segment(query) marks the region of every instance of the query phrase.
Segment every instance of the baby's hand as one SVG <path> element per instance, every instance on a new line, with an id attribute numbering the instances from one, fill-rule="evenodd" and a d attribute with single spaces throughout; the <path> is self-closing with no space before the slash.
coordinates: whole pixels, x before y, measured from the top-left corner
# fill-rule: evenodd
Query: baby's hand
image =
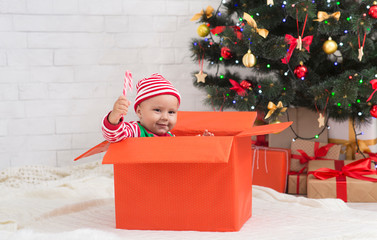
<path id="1" fill-rule="evenodd" d="M 108 119 L 111 124 L 115 125 L 119 123 L 119 121 L 124 114 L 124 116 L 126 115 L 128 111 L 128 107 L 129 107 L 131 103 L 124 95 L 120 96 L 114 104 L 112 112 L 109 114 Z"/>
<path id="2" fill-rule="evenodd" d="M 203 136 L 214 136 L 214 134 L 210 132 L 206 129 L 202 135 Z"/>

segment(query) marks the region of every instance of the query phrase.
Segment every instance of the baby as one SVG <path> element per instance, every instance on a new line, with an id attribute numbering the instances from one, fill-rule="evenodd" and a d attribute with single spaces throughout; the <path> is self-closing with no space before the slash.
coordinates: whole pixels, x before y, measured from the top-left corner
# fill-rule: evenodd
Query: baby
<path id="1" fill-rule="evenodd" d="M 113 109 L 109 114 L 104 117 L 102 125 L 102 129 L 103 135 L 108 142 L 117 142 L 130 137 L 149 137 L 174 136 L 170 131 L 175 125 L 177 121 L 177 112 L 182 98 L 176 88 L 167 80 L 162 76 L 158 74 L 154 74 L 149 78 L 145 78 L 139 81 L 136 86 L 137 92 L 135 100 L 134 109 L 140 121 L 123 122 L 123 116 L 127 116 L 128 108 L 131 103 L 125 96 L 120 96 L 114 104 Z M 214 136 L 206 130 L 203 134 L 203 136 Z"/>

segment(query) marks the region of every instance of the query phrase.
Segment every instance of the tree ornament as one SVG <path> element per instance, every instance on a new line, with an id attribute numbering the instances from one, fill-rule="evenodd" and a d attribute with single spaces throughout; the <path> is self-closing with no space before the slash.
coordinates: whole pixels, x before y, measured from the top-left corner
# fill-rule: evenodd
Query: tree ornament
<path id="1" fill-rule="evenodd" d="M 337 49 L 337 43 L 333 40 L 332 39 L 330 36 L 327 41 L 325 41 L 322 47 L 324 52 L 327 54 L 333 54 Z"/>
<path id="2" fill-rule="evenodd" d="M 342 63 L 343 62 L 343 58 L 342 53 L 338 50 L 337 50 L 332 54 L 327 55 L 327 58 L 332 62 Z"/>
<path id="3" fill-rule="evenodd" d="M 214 9 L 212 6 L 207 6 L 205 13 L 207 19 L 212 17 L 213 16 L 212 11 L 213 13 Z M 200 19 L 204 14 L 204 10 L 200 11 L 202 12 L 197 13 L 192 17 L 191 21 L 194 21 Z"/>
<path id="4" fill-rule="evenodd" d="M 221 49 L 221 56 L 225 59 L 230 59 L 234 56 L 233 55 L 231 51 L 228 47 L 224 47 L 222 48 Z"/>
<path id="5" fill-rule="evenodd" d="M 324 115 L 323 117 L 322 113 L 319 113 L 319 118 L 317 120 L 319 123 L 319 128 L 323 127 L 325 125 L 324 121 L 325 121 Z"/>
<path id="6" fill-rule="evenodd" d="M 265 117 L 264 119 L 266 119 L 270 117 L 276 110 L 279 110 L 279 114 L 286 111 L 287 109 L 287 107 L 283 107 L 283 104 L 280 100 L 276 106 L 273 102 L 270 101 L 268 104 L 267 109 L 268 107 L 269 111 Z"/>
<path id="7" fill-rule="evenodd" d="M 377 118 L 377 105 L 373 105 L 370 110 L 371 117 L 372 116 L 375 118 Z"/>
<path id="8" fill-rule="evenodd" d="M 274 121 L 269 122 L 269 124 L 278 124 L 282 122 L 277 119 L 272 120 Z M 281 132 L 274 132 L 276 133 L 272 133 L 274 134 L 278 134 Z"/>
<path id="9" fill-rule="evenodd" d="M 203 73 L 203 71 L 198 72 L 200 73 L 195 74 L 195 75 L 197 79 L 197 83 L 201 83 L 199 82 L 205 83 L 205 79 L 207 75 L 208 74 Z"/>
<path id="10" fill-rule="evenodd" d="M 257 23 L 256 22 L 248 13 L 244 12 L 243 19 L 245 19 L 248 24 L 249 25 L 253 28 L 255 32 L 256 32 L 261 36 L 264 38 L 266 38 L 268 36 L 269 32 L 267 29 L 262 29 L 257 27 Z"/>
<path id="11" fill-rule="evenodd" d="M 294 70 L 294 73 L 297 77 L 301 79 L 302 78 L 306 76 L 308 72 L 308 70 L 306 66 L 302 64 L 304 63 L 300 62 L 300 66 L 299 64 Z"/>
<path id="12" fill-rule="evenodd" d="M 202 24 L 198 27 L 197 32 L 200 37 L 204 37 L 208 35 L 210 31 L 209 27 L 205 24 Z"/>
<path id="13" fill-rule="evenodd" d="M 236 91 L 239 96 L 244 96 L 248 95 L 246 89 L 251 89 L 251 83 L 246 80 L 243 80 L 240 84 L 234 80 L 233 79 L 229 79 L 229 80 L 233 87 L 229 89 Z"/>
<path id="14" fill-rule="evenodd" d="M 377 5 L 374 5 L 370 7 L 368 13 L 368 15 L 372 18 L 377 19 Z"/>
<path id="15" fill-rule="evenodd" d="M 297 39 L 292 36 L 293 35 L 286 34 L 285 37 L 285 41 L 286 41 L 288 45 L 290 45 L 287 53 L 285 57 L 281 60 L 283 64 L 288 64 L 292 55 L 294 50 L 297 49 L 301 51 L 302 47 L 306 49 L 309 53 L 310 51 L 310 46 L 312 42 L 313 36 L 314 35 L 303 37 L 306 24 L 308 15 L 307 13 L 306 15 L 301 35 L 299 35 L 299 29 L 298 14 L 298 10 L 296 7 L 296 16 L 297 28 L 298 37 Z"/>
<path id="16" fill-rule="evenodd" d="M 374 94 L 377 90 L 377 79 L 374 79 L 370 81 L 370 83 L 372 86 L 372 87 L 374 90 L 371 95 L 370 95 L 366 101 L 367 102 L 371 100 Z"/>
<path id="17" fill-rule="evenodd" d="M 340 11 L 335 12 L 331 14 L 329 14 L 326 12 L 322 11 L 318 11 L 317 15 L 318 19 L 314 19 L 313 21 L 317 21 L 321 22 L 326 20 L 330 18 L 334 18 L 335 20 L 339 21 L 339 20 L 341 13 Z"/>
<path id="18" fill-rule="evenodd" d="M 247 53 L 243 56 L 242 61 L 244 65 L 244 66 L 249 68 L 254 66 L 256 63 L 256 57 L 252 54 L 250 48 Z"/>

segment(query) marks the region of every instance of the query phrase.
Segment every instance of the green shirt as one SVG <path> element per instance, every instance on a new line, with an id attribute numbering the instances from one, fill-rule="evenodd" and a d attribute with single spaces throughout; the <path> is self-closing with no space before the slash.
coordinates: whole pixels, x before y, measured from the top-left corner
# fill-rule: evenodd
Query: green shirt
<path id="1" fill-rule="evenodd" d="M 137 123 L 139 127 L 140 131 L 140 137 L 152 137 L 159 136 L 148 131 L 139 123 Z M 171 131 L 168 131 L 165 136 L 175 136 L 169 132 Z"/>

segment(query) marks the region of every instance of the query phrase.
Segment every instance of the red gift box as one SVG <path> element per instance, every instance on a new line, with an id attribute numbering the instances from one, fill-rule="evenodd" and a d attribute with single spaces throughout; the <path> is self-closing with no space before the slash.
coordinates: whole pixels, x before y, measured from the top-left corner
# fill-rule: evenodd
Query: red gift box
<path id="1" fill-rule="evenodd" d="M 279 192 L 284 193 L 286 190 L 287 180 L 287 176 L 289 168 L 290 160 L 290 149 L 276 148 L 272 148 L 257 146 L 252 146 L 253 165 L 252 169 L 253 173 L 253 185 L 257 185 L 271 188 Z"/>

